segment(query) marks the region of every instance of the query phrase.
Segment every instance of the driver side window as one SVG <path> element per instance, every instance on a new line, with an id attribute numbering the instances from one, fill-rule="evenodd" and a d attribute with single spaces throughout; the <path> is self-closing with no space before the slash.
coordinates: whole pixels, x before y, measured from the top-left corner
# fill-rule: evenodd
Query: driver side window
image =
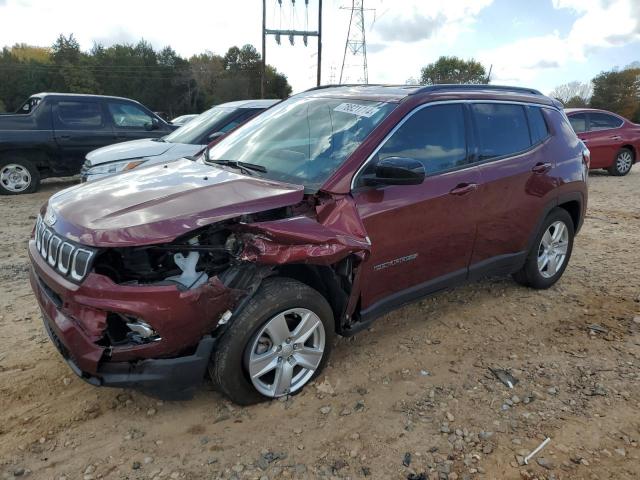
<path id="1" fill-rule="evenodd" d="M 378 162 L 388 157 L 406 157 L 418 160 L 423 163 L 428 176 L 457 168 L 467 163 L 467 152 L 463 104 L 432 105 L 421 109 L 414 114 L 387 140 L 367 167 L 365 173 L 373 173 Z"/>
<path id="2" fill-rule="evenodd" d="M 112 117 L 114 126 L 118 128 L 139 129 L 143 129 L 152 124 L 152 117 L 148 115 L 145 111 L 132 104 L 116 103 L 108 103 L 108 109 Z"/>

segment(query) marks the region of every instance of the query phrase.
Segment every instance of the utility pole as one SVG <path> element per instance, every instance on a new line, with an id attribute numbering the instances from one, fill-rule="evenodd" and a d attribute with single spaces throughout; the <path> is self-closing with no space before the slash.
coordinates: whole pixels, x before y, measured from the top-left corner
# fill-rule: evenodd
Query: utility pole
<path id="1" fill-rule="evenodd" d="M 344 9 L 350 9 L 351 13 L 347 37 L 346 39 L 339 83 L 342 84 L 345 66 L 347 58 L 347 50 L 355 57 L 362 57 L 362 61 L 358 66 L 362 66 L 362 77 L 361 81 L 365 84 L 368 84 L 368 70 L 366 46 L 366 40 L 364 14 L 365 10 L 374 10 L 364 8 L 364 0 L 352 0 L 352 7 L 340 7 Z"/>
<path id="2" fill-rule="evenodd" d="M 264 98 L 266 90 L 266 35 L 274 35 L 277 43 L 280 44 L 281 36 L 287 36 L 292 46 L 294 44 L 294 37 L 303 37 L 303 42 L 306 47 L 308 37 L 318 37 L 317 52 L 317 86 L 321 85 L 322 37 L 322 0 L 318 0 L 318 30 L 316 31 L 291 29 L 285 30 L 267 28 L 266 23 L 266 0 L 263 0 L 262 43 L 262 60 L 261 83 L 261 97 Z M 309 0 L 304 0 L 308 10 Z M 291 0 L 293 7 L 295 7 L 295 0 Z M 282 5 L 282 0 L 277 0 L 281 7 Z"/>
<path id="3" fill-rule="evenodd" d="M 260 83 L 261 98 L 264 99 L 265 97 L 266 68 L 266 5 L 266 0 L 263 0 L 263 6 L 262 29 L 262 54 L 261 77 L 261 85 Z"/>

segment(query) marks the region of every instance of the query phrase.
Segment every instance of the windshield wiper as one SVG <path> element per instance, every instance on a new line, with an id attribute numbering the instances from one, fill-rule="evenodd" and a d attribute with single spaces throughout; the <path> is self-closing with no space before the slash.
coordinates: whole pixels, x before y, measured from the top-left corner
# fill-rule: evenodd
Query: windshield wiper
<path id="1" fill-rule="evenodd" d="M 166 143 L 166 139 L 165 141 L 163 137 L 156 137 L 158 138 L 153 138 L 150 140 L 158 142 Z"/>
<path id="2" fill-rule="evenodd" d="M 251 176 L 251 171 L 255 171 L 263 173 L 267 173 L 267 169 L 263 166 L 246 162 L 241 161 L 229 160 L 209 160 L 206 162 L 219 165 L 228 166 L 238 169 L 243 173 Z"/>

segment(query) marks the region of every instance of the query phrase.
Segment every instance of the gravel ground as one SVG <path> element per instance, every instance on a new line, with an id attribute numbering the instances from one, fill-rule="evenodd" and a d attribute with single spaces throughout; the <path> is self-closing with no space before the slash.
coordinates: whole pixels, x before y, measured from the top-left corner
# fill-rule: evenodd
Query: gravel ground
<path id="1" fill-rule="evenodd" d="M 618 178 L 595 172 L 591 175 L 589 213 L 562 281 L 548 291 L 534 291 L 519 286 L 507 278 L 496 278 L 454 289 L 387 315 L 355 338 L 339 339 L 327 371 L 299 396 L 246 408 L 234 407 L 206 384 L 191 402 L 162 402 L 131 391 L 93 388 L 74 376 L 47 339 L 27 280 L 28 264 L 26 245 L 39 205 L 52 193 L 73 183 L 69 180 L 46 183 L 39 194 L 0 198 L 0 244 L 4 245 L 0 260 L 0 479 L 22 478 L 63 479 L 205 479 L 345 478 L 406 479 L 640 479 L 640 169 L 637 165 L 628 177 Z M 519 382 L 511 390 L 498 381 L 488 368 L 508 369 Z M 551 442 L 526 466 L 522 459 L 548 436 Z"/>

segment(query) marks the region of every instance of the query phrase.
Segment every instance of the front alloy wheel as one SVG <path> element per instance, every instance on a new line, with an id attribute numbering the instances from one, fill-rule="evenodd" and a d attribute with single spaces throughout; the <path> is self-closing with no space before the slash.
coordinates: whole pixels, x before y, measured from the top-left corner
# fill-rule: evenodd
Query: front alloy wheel
<path id="1" fill-rule="evenodd" d="M 228 328 L 220 338 L 211 358 L 209 373 L 215 387 L 237 404 L 246 405 L 298 392 L 322 371 L 329 358 L 335 332 L 335 322 L 332 308 L 324 297 L 316 290 L 294 279 L 282 277 L 271 277 L 264 280 L 260 287 L 244 307 L 229 320 Z"/>
<path id="2" fill-rule="evenodd" d="M 262 394 L 268 397 L 278 397 L 295 392 L 304 386 L 318 368 L 323 357 L 325 344 L 325 330 L 320 318 L 310 310 L 303 308 L 294 308 L 283 312 L 270 319 L 258 333 L 248 351 L 247 368 L 254 387 Z"/>

